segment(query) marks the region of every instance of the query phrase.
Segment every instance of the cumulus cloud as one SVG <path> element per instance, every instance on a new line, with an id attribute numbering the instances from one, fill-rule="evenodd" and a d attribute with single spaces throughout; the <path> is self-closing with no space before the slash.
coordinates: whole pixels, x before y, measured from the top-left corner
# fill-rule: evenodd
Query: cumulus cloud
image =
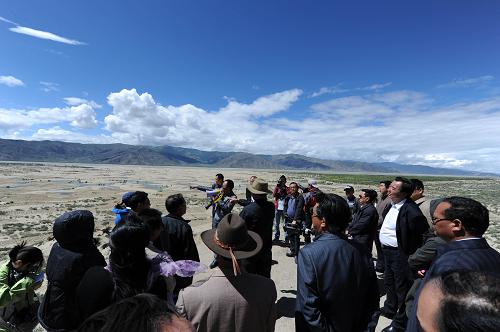
<path id="1" fill-rule="evenodd" d="M 17 78 L 12 76 L 0 76 L 0 84 L 7 85 L 5 86 L 12 87 L 23 86 L 25 85 L 24 82 Z"/>
<path id="2" fill-rule="evenodd" d="M 76 97 L 65 97 L 64 100 L 67 105 L 73 106 L 77 106 L 83 104 L 87 104 L 91 106 L 92 108 L 97 109 L 103 107 L 94 101 L 82 98 Z"/>
<path id="3" fill-rule="evenodd" d="M 208 150 L 241 151 L 255 153 L 297 153 L 324 159 L 352 159 L 370 162 L 390 161 L 433 166 L 490 170 L 500 169 L 500 158 L 488 157 L 489 163 L 484 165 L 485 156 L 500 155 L 500 139 L 496 132 L 500 124 L 500 97 L 469 103 L 458 103 L 444 107 L 435 105 L 433 99 L 426 95 L 415 91 L 401 91 L 337 98 L 321 103 L 311 105 L 309 109 L 295 110 L 289 109 L 300 97 L 301 90 L 290 90 L 262 97 L 248 104 L 231 100 L 219 110 L 210 112 L 190 104 L 178 106 L 162 106 L 148 93 L 139 94 L 135 89 L 109 94 L 108 101 L 113 113 L 105 117 L 105 127 L 117 141 L 132 144 L 173 145 Z"/>
<path id="4" fill-rule="evenodd" d="M 0 107 L 0 132 L 9 133 L 15 131 L 28 129 L 38 125 L 56 124 L 65 122 L 76 128 L 93 128 L 97 126 L 96 114 L 91 105 L 85 104 L 80 104 L 82 105 L 62 108 L 41 108 L 33 110 L 4 109 Z"/>
<path id="5" fill-rule="evenodd" d="M 454 79 L 453 81 L 443 84 L 436 86 L 439 88 L 462 88 L 474 86 L 479 86 L 484 84 L 494 79 L 494 76 L 489 75 L 485 75 L 479 77 L 463 79 Z"/>
<path id="6" fill-rule="evenodd" d="M 36 140 L 54 140 L 68 142 L 76 142 L 94 144 L 116 143 L 113 138 L 105 135 L 93 136 L 87 135 L 77 132 L 64 129 L 58 126 L 57 126 L 46 129 L 40 129 L 35 132 L 29 139 Z"/>
<path id="7" fill-rule="evenodd" d="M 119 142 L 129 144 L 154 145 L 170 145 L 208 150 L 231 151 L 271 154 L 296 153 L 318 158 L 378 162 L 391 161 L 406 164 L 416 164 L 440 167 L 448 167 L 497 172 L 500 167 L 500 137 L 497 132 L 500 125 L 500 96 L 469 102 L 463 102 L 445 105 L 439 104 L 427 94 L 406 90 L 383 93 L 370 89 L 363 95 L 334 98 L 305 107 L 297 104 L 303 94 L 300 89 L 292 89 L 268 95 L 246 102 L 228 98 L 226 104 L 214 111 L 190 104 L 180 105 L 162 105 L 149 93 L 125 89 L 108 95 L 107 101 L 110 110 L 104 118 L 104 128 L 107 133 L 100 136 L 84 135 L 85 129 L 97 126 L 95 108 L 88 99 L 72 97 L 65 98 L 68 108 L 43 108 L 35 110 L 14 110 L 0 109 L 0 132 L 2 137 L 19 136 L 30 128 L 38 129 L 31 139 L 48 139 L 78 142 Z M 75 130 L 67 129 L 64 125 L 74 126 Z"/>

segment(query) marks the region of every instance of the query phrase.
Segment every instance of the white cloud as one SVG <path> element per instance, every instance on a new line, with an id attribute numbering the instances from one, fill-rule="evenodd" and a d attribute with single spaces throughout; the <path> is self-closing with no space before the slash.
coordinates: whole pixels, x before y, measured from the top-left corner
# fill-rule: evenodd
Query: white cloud
<path id="1" fill-rule="evenodd" d="M 392 85 L 392 82 L 386 82 L 388 83 L 378 84 L 372 84 L 372 85 L 360 88 L 360 90 L 367 91 L 381 90 L 382 89 L 391 85 Z"/>
<path id="2" fill-rule="evenodd" d="M 327 159 L 351 159 L 372 162 L 391 161 L 440 167 L 452 167 L 498 171 L 500 165 L 500 148 L 500 138 L 497 131 L 500 126 L 500 97 L 469 103 L 456 104 L 438 108 L 429 96 L 415 91 L 402 91 L 338 98 L 310 106 L 310 110 L 297 110 L 287 111 L 300 95 L 300 90 L 291 90 L 259 98 L 252 103 L 244 104 L 229 100 L 227 105 L 215 112 L 209 112 L 189 104 L 180 106 L 161 106 L 147 93 L 139 94 L 134 90 L 123 90 L 108 96 L 108 103 L 114 110 L 105 119 L 106 128 L 114 138 L 123 143 L 160 145 L 165 144 L 210 150 L 241 151 L 256 153 L 297 153 Z M 300 115 L 292 116 L 297 111 Z"/>
<path id="3" fill-rule="evenodd" d="M 341 84 L 338 84 L 332 87 L 321 87 L 319 91 L 313 93 L 308 97 L 313 98 L 326 94 L 333 94 L 344 93 L 350 91 L 349 89 L 341 88 Z"/>
<path id="4" fill-rule="evenodd" d="M 23 86 L 25 85 L 24 82 L 19 79 L 12 76 L 0 76 L 0 84 L 7 85 L 5 86 L 12 87 Z"/>
<path id="5" fill-rule="evenodd" d="M 41 39 L 50 40 L 66 44 L 73 45 L 84 45 L 86 44 L 77 40 L 66 38 L 53 33 L 35 29 L 27 27 L 20 26 L 19 24 L 0 16 L 0 21 L 14 25 L 15 27 L 8 29 L 13 32 L 30 36 Z"/>
<path id="6" fill-rule="evenodd" d="M 64 100 L 67 105 L 73 106 L 77 106 L 83 104 L 87 104 L 91 106 L 92 108 L 97 109 L 103 107 L 94 101 L 88 100 L 83 98 L 75 97 L 65 97 Z"/>
<path id="7" fill-rule="evenodd" d="M 86 44 L 77 40 L 67 38 L 57 35 L 53 33 L 21 26 L 17 26 L 13 28 L 9 28 L 10 31 L 17 33 L 31 36 L 37 38 L 44 39 L 67 44 L 72 45 L 84 45 Z"/>
<path id="8" fill-rule="evenodd" d="M 223 107 L 210 111 L 194 105 L 161 105 L 149 94 L 125 89 L 108 95 L 108 103 L 111 109 L 104 119 L 104 128 L 109 134 L 98 136 L 96 141 L 151 145 L 172 145 L 206 150 L 235 151 L 270 154 L 295 153 L 326 159 L 344 159 L 372 162 L 392 161 L 407 164 L 460 168 L 497 172 L 500 168 L 500 96 L 472 102 L 462 102 L 439 107 L 429 95 L 413 91 L 394 91 L 387 93 L 371 93 L 365 95 L 336 98 L 304 108 L 291 107 L 301 98 L 301 90 L 293 89 L 263 96 L 247 103 L 229 99 Z M 49 125 L 54 128 L 39 130 L 33 138 L 49 137 L 79 142 L 92 142 L 91 137 L 83 136 L 62 128 L 65 123 L 81 129 L 98 125 L 94 109 L 87 99 L 68 97 L 66 101 L 72 107 L 33 110 L 29 111 L 0 109 L 0 132 L 4 131 L 3 137 L 16 135 L 33 126 Z"/>
<path id="9" fill-rule="evenodd" d="M 5 18 L 1 16 L 0 17 L 0 21 L 1 21 L 15 25 L 19 25 L 18 24 Z"/>
<path id="10" fill-rule="evenodd" d="M 59 84 L 52 82 L 41 81 L 40 84 L 43 86 L 39 89 L 45 92 L 52 92 L 59 91 Z"/>
<path id="11" fill-rule="evenodd" d="M 493 80 L 494 76 L 489 75 L 485 75 L 479 77 L 463 79 L 455 79 L 451 82 L 443 84 L 436 86 L 439 88 L 461 88 L 475 86 L 483 85 Z"/>
<path id="12" fill-rule="evenodd" d="M 68 123 L 72 126 L 78 128 L 93 128 L 97 126 L 96 114 L 92 106 L 85 104 L 80 104 L 82 105 L 62 108 L 41 108 L 34 110 L 28 110 L 6 109 L 0 108 L 0 132 L 9 133 L 16 131 L 29 129 L 35 126 L 62 123 Z"/>
<path id="13" fill-rule="evenodd" d="M 103 135 L 97 136 L 91 136 L 68 130 L 67 130 L 57 126 L 51 128 L 45 129 L 40 129 L 35 132 L 30 138 L 32 140 L 49 140 L 69 142 L 75 142 L 97 144 L 103 144 L 116 143 L 116 141 L 111 137 Z"/>
<path id="14" fill-rule="evenodd" d="M 350 92 L 369 91 L 377 91 L 389 86 L 393 84 L 390 82 L 379 84 L 378 83 L 363 87 L 351 88 L 346 88 L 342 87 L 342 84 L 338 84 L 332 87 L 323 87 L 318 91 L 311 94 L 308 98 L 314 98 L 322 95 L 329 94 L 338 94 Z"/>

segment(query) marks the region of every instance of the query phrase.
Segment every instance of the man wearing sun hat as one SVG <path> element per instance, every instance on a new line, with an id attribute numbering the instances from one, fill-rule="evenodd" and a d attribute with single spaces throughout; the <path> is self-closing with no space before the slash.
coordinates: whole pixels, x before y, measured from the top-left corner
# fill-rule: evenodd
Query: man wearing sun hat
<path id="1" fill-rule="evenodd" d="M 258 234 L 252 231 L 248 231 L 244 220 L 237 215 L 232 213 L 225 216 L 220 222 L 216 229 L 204 231 L 201 235 L 202 240 L 208 248 L 217 255 L 218 267 L 210 271 L 210 276 L 204 280 L 198 282 L 180 292 L 177 302 L 177 307 L 180 314 L 191 322 L 197 331 L 274 331 L 276 316 L 276 303 L 277 294 L 274 282 L 270 279 L 257 275 L 245 272 L 240 261 L 254 256 L 262 249 L 262 240 Z"/>
<path id="2" fill-rule="evenodd" d="M 248 272 L 255 273 L 265 277 L 270 278 L 271 274 L 272 256 L 272 231 L 275 214 L 275 207 L 273 203 L 267 200 L 267 195 L 273 193 L 269 190 L 267 181 L 257 178 L 246 187 L 251 193 L 254 201 L 248 205 L 241 211 L 240 216 L 244 219 L 248 229 L 259 234 L 263 242 L 263 248 L 256 256 L 249 259 L 246 268 Z"/>

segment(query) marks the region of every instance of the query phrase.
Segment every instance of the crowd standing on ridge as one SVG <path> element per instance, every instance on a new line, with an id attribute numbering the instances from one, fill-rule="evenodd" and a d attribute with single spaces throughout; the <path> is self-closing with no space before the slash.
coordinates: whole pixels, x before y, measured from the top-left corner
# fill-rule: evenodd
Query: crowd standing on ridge
<path id="1" fill-rule="evenodd" d="M 378 183 L 379 196 L 374 189 L 361 189 L 357 198 L 352 185 L 344 186 L 345 197 L 323 192 L 315 179 L 309 180 L 306 188 L 281 176 L 273 190 L 265 180 L 253 176 L 249 179 L 244 199 L 238 199 L 234 192 L 234 182 L 218 173 L 212 186 L 190 186 L 206 193 L 211 211 L 211 229 L 201 232 L 201 240 L 215 255 L 208 268 L 201 263 L 189 220 L 183 219 L 188 206 L 182 194 L 172 194 L 165 199 L 166 216 L 152 207 L 147 193 L 142 191 L 127 192 L 113 209 L 115 214 L 114 227 L 109 236 L 110 255 L 106 260 L 94 242 L 94 216 L 87 210 L 69 211 L 58 217 L 53 224 L 54 243 L 43 271 L 44 257 L 40 249 L 21 243 L 10 250 L 8 258 L 0 266 L 0 331 L 31 331 L 38 323 L 49 331 L 274 331 L 277 317 L 277 290 L 271 274 L 273 244 L 287 246 L 290 263 L 297 266 L 295 317 L 295 331 L 374 331 L 381 315 L 392 320 L 383 332 L 415 331 L 500 331 L 500 253 L 490 247 L 483 236 L 489 225 L 489 212 L 481 203 L 466 197 L 445 197 L 432 199 L 424 195 L 424 184 L 421 180 L 398 177 Z M 46 279 L 47 289 L 40 302 L 34 292 Z M 193 275 L 203 271 L 208 275 L 193 284 Z M 243 207 L 239 214 L 231 212 L 237 203 Z M 386 300 L 380 309 L 380 294 L 386 294 Z M 379 290 L 378 281 L 383 279 L 383 287 Z"/>

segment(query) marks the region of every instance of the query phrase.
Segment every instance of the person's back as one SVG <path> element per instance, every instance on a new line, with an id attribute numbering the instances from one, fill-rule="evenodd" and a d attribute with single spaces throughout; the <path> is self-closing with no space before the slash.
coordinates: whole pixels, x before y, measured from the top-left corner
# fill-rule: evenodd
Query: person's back
<path id="1" fill-rule="evenodd" d="M 180 314 L 191 322 L 195 327 L 197 331 L 232 331 L 236 332 L 245 331 L 274 331 L 276 307 L 275 303 L 277 295 L 274 282 L 268 278 L 244 272 L 240 265 L 241 261 L 252 257 L 262 249 L 262 240 L 258 234 L 248 230 L 245 221 L 236 214 L 229 214 L 221 220 L 216 229 L 207 230 L 201 233 L 201 238 L 207 247 L 216 254 L 218 268 L 212 270 L 210 275 L 204 280 L 182 290 L 179 294 L 177 305 Z"/>
<path id="2" fill-rule="evenodd" d="M 322 194 L 317 195 L 317 201 L 311 213 L 313 230 L 316 235 L 314 242 L 306 245 L 300 250 L 297 260 L 297 297 L 295 309 L 295 323 L 297 331 L 356 331 L 373 330 L 377 321 L 372 319 L 379 306 L 379 300 L 377 283 L 374 269 L 370 257 L 359 243 L 347 240 L 344 234 L 351 217 L 350 209 L 344 198 L 334 194 Z"/>
<path id="3" fill-rule="evenodd" d="M 39 321 L 45 329 L 72 329 L 79 325 L 80 319 L 76 306 L 75 297 L 75 291 L 85 272 L 92 266 L 106 266 L 104 258 L 93 242 L 94 219 L 91 211 L 81 210 L 66 213 L 56 219 L 53 228 L 54 237 L 58 242 L 53 245 L 47 263 L 46 269 L 48 285 L 44 298 L 39 310 Z"/>
<path id="4" fill-rule="evenodd" d="M 165 229 L 160 236 L 159 242 L 161 250 L 167 251 L 171 257 L 175 260 L 189 259 L 190 260 L 199 261 L 199 254 L 195 243 L 193 239 L 193 235 L 191 227 L 187 222 L 180 217 L 170 214 L 161 218 L 164 225 Z"/>
<path id="5" fill-rule="evenodd" d="M 298 291 L 297 300 L 297 307 L 303 307 L 306 313 L 321 312 L 322 321 L 311 322 L 299 316 L 298 320 L 304 324 L 297 324 L 297 331 L 307 331 L 306 325 L 337 331 L 360 331 L 366 328 L 371 318 L 371 314 L 378 308 L 378 289 L 374 270 L 369 258 L 359 244 L 341 238 L 333 234 L 325 233 L 317 236 L 314 242 L 305 246 L 300 250 L 297 263 L 299 268 L 304 270 L 299 276 L 297 282 L 299 288 L 306 288 L 310 285 L 314 285 L 317 298 L 315 302 L 318 307 L 314 308 L 308 308 L 308 303 L 313 300 L 310 296 L 302 297 L 308 291 Z"/>
<path id="6" fill-rule="evenodd" d="M 182 315 L 188 319 L 195 327 L 197 331 L 231 331 L 236 332 L 273 331 L 275 319 L 275 303 L 277 295 L 274 282 L 270 279 L 250 273 L 243 273 L 235 277 L 232 270 L 218 268 L 213 270 L 208 279 L 186 288 L 180 292 L 177 305 Z"/>
<path id="7" fill-rule="evenodd" d="M 270 278 L 272 258 L 272 230 L 275 213 L 274 204 L 266 199 L 265 196 L 261 198 L 254 195 L 254 202 L 247 206 L 241 211 L 240 216 L 244 219 L 248 229 L 255 232 L 260 235 L 263 241 L 263 248 L 258 254 L 248 260 L 248 264 L 247 268 L 248 272 L 255 273 Z"/>

